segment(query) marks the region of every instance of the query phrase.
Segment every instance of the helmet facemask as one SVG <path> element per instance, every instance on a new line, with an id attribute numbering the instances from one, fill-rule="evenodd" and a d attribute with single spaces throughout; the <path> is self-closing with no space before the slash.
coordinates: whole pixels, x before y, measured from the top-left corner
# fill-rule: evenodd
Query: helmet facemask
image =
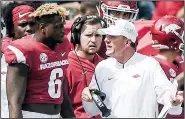
<path id="1" fill-rule="evenodd" d="M 110 11 L 117 12 L 129 13 L 130 15 L 128 19 L 129 21 L 134 22 L 136 20 L 138 12 L 138 8 L 137 10 L 133 9 L 129 9 L 131 8 L 127 5 L 121 5 L 121 4 L 117 7 L 115 7 L 111 6 L 111 7 L 103 3 L 101 5 L 101 9 L 103 13 L 103 17 L 107 22 L 108 25 L 114 24 L 114 21 L 120 18 L 115 17 L 109 14 L 112 12 Z"/>

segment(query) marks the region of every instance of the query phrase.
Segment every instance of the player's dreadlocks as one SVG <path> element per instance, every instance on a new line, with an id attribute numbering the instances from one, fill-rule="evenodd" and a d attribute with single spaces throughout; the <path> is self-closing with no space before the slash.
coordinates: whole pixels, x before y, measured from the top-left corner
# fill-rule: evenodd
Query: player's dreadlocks
<path id="1" fill-rule="evenodd" d="M 3 17 L 6 29 L 6 35 L 9 37 L 14 37 L 13 28 L 14 24 L 13 26 L 12 14 L 12 10 L 16 7 L 22 5 L 26 5 L 26 3 L 10 2 L 12 3 L 10 3 L 5 7 L 3 9 Z"/>
<path id="2" fill-rule="evenodd" d="M 36 20 L 36 22 L 44 23 L 45 24 L 52 23 L 53 21 L 53 17 L 54 15 L 58 15 L 62 16 L 62 17 L 65 22 L 65 16 L 69 14 L 68 13 L 65 8 L 60 6 L 55 3 L 47 3 L 40 6 L 40 7 L 36 9 L 37 10 L 30 15 L 33 16 L 34 16 Z"/>

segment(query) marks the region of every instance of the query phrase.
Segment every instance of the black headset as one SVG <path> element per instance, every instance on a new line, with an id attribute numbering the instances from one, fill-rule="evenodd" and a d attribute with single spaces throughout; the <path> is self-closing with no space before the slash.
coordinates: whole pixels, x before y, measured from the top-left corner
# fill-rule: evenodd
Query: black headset
<path id="1" fill-rule="evenodd" d="M 82 17 L 79 17 L 76 19 L 72 25 L 71 30 L 71 42 L 75 47 L 76 44 L 80 44 L 80 35 L 81 29 L 83 25 L 85 22 L 86 21 L 90 19 L 93 19 L 94 18 L 99 20 L 102 26 L 102 28 L 106 28 L 107 26 L 107 25 L 106 21 L 102 18 L 96 15 L 86 15 Z"/>

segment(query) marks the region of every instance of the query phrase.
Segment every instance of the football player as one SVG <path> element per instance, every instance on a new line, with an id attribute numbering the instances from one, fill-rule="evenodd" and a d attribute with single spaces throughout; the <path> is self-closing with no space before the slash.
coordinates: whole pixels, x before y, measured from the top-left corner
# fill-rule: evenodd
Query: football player
<path id="1" fill-rule="evenodd" d="M 183 21 L 173 16 L 167 15 L 163 17 L 162 17 L 154 22 L 153 26 L 151 28 L 151 33 L 153 41 L 153 43 L 152 47 L 158 49 L 159 49 L 159 54 L 158 54 L 154 57 L 160 64 L 166 75 L 169 79 L 172 83 L 173 81 L 174 80 L 179 80 L 175 78 L 177 77 L 177 76 L 184 71 L 184 70 L 181 65 L 183 65 L 181 61 L 180 63 L 177 59 L 177 57 L 184 53 L 184 25 Z M 171 116 L 167 115 L 167 119 L 168 118 Z"/>
<path id="2" fill-rule="evenodd" d="M 5 55 L 5 59 L 8 64 L 7 81 L 7 92 L 9 111 L 10 118 L 22 118 L 20 117 L 29 118 L 29 117 L 36 118 L 58 118 L 62 116 L 63 118 L 68 117 L 73 117 L 75 116 L 70 102 L 65 90 L 65 80 L 63 66 L 69 63 L 63 58 L 61 54 L 56 48 L 57 43 L 62 43 L 64 38 L 64 26 L 65 22 L 66 10 L 53 3 L 45 4 L 40 6 L 35 12 L 29 15 L 35 17 L 36 23 L 36 29 L 35 34 L 29 35 L 22 38 L 18 40 L 13 41 L 6 49 L 4 53 Z"/>
<path id="3" fill-rule="evenodd" d="M 5 24 L 6 30 L 6 36 L 2 38 L 2 45 L 1 52 L 2 50 L 1 65 L 1 106 L 4 108 L 1 108 L 1 117 L 3 118 L 7 118 L 9 117 L 8 106 L 6 91 L 6 81 L 7 65 L 4 59 L 4 57 L 3 53 L 5 49 L 12 41 L 20 38 L 26 35 L 31 34 L 34 32 L 35 32 L 35 21 L 33 17 L 29 17 L 29 14 L 33 12 L 34 10 L 34 8 L 28 5 L 20 3 L 14 2 L 13 3 L 9 3 L 4 9 L 3 12 L 3 16 Z"/>
<path id="4" fill-rule="evenodd" d="M 98 10 L 101 17 L 106 20 L 108 25 L 113 24 L 114 24 L 114 20 L 121 19 L 129 20 L 130 21 L 134 22 L 136 20 L 137 16 L 137 15 L 139 11 L 137 4 L 137 1 L 105 1 L 100 3 L 100 9 Z"/>

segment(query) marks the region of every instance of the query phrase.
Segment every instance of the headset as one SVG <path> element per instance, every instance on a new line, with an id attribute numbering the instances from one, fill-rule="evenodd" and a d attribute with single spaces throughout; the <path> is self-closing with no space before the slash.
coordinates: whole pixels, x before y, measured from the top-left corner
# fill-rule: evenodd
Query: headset
<path id="1" fill-rule="evenodd" d="M 83 25 L 85 22 L 86 21 L 90 19 L 96 19 L 100 21 L 102 28 L 106 28 L 107 26 L 107 22 L 102 18 L 96 15 L 84 15 L 86 16 L 79 17 L 76 19 L 72 25 L 71 30 L 71 43 L 75 46 L 76 44 L 80 44 L 80 35 L 81 29 Z M 104 36 L 103 39 L 105 38 Z"/>

